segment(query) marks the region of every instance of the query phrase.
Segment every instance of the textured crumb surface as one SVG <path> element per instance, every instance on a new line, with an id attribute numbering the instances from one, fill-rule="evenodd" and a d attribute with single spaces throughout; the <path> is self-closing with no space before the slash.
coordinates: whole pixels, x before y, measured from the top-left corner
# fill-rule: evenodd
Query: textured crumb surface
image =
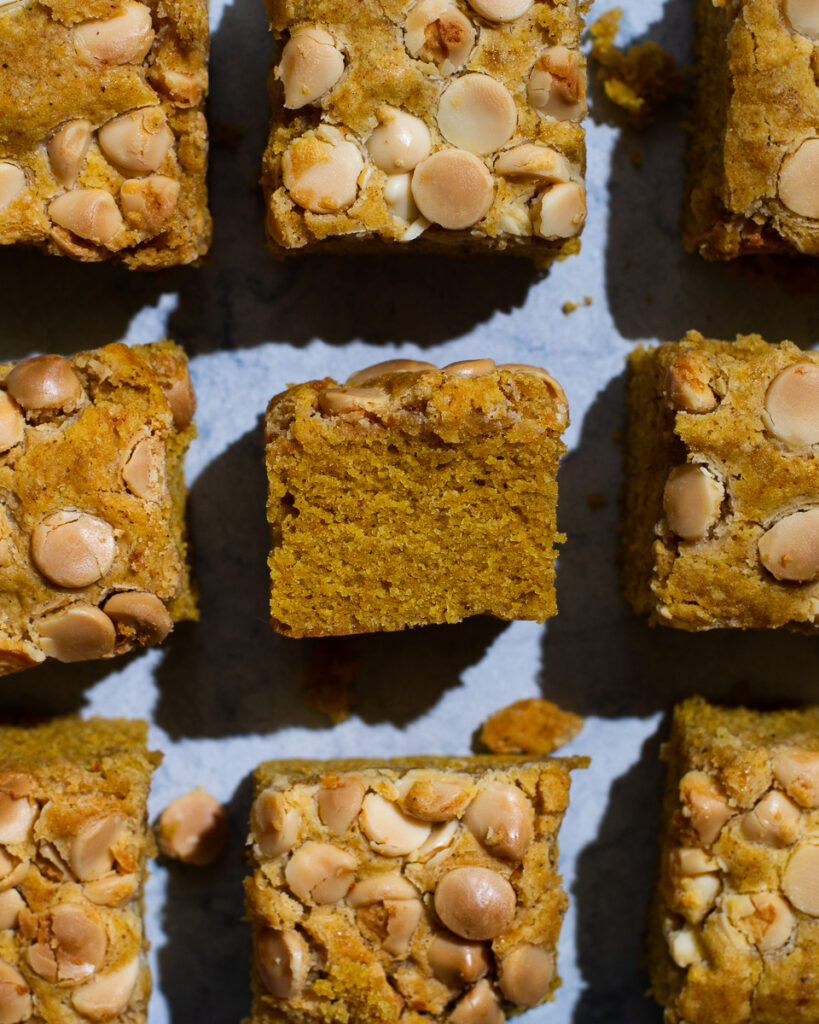
<path id="1" fill-rule="evenodd" d="M 185 512 L 184 454 L 196 431 L 192 423 L 174 417 L 178 388 L 190 389 L 186 357 L 179 347 L 168 341 L 130 348 L 120 343 L 77 354 L 69 360 L 51 357 L 77 393 L 66 407 L 44 410 L 22 407 L 9 395 L 9 388 L 25 402 L 13 375 L 29 368 L 39 374 L 39 360 L 0 365 L 0 396 L 5 416 L 0 471 L 0 672 L 12 672 L 43 662 L 47 655 L 67 662 L 112 656 L 163 639 L 174 621 L 197 618 L 197 601 L 190 577 Z M 90 542 L 83 534 L 73 550 L 65 533 L 81 522 L 92 531 Z M 117 615 L 106 603 L 115 596 L 124 607 L 128 615 Z M 89 557 L 97 560 L 89 572 L 86 564 Z"/>
<path id="2" fill-rule="evenodd" d="M 811 888 L 819 839 L 817 772 L 819 765 L 819 708 L 767 713 L 715 707 L 696 697 L 676 707 L 670 738 L 662 753 L 669 766 L 663 817 L 660 881 L 650 913 L 648 956 L 654 996 L 665 1006 L 666 1024 L 739 1024 L 753 1019 L 754 1024 L 784 1024 L 815 1019 L 819 1013 L 816 954 L 819 937 L 819 909 Z"/>
<path id="3" fill-rule="evenodd" d="M 788 16 L 789 5 L 769 0 L 742 0 L 737 4 L 718 4 L 710 0 L 697 0 L 696 15 L 697 78 L 689 134 L 687 195 L 683 218 L 683 236 L 686 247 L 710 259 L 727 259 L 746 254 L 785 251 L 819 254 L 819 208 L 815 207 L 809 181 L 815 174 L 814 154 L 802 144 L 816 137 L 819 97 L 816 83 L 815 42 L 808 29 L 793 24 Z M 786 160 L 797 155 L 803 164 L 798 189 L 780 192 Z"/>
<path id="4" fill-rule="evenodd" d="M 554 564 L 556 543 L 557 463 L 564 450 L 560 436 L 568 421 L 568 409 L 560 387 L 528 373 L 497 370 L 473 380 L 432 370 L 381 377 L 383 405 L 379 411 L 326 414 L 320 410 L 321 395 L 337 385 L 330 378 L 293 387 L 272 400 L 266 417 L 266 459 L 269 481 L 268 518 L 271 525 L 271 614 L 274 628 L 290 636 L 316 636 L 392 630 L 429 623 L 452 622 L 483 612 L 507 619 L 543 619 L 555 613 Z"/>
<path id="5" fill-rule="evenodd" d="M 174 0 L 144 4 L 126 0 L 93 0 L 89 2 L 21 0 L 0 6 L 0 245 L 29 244 L 82 261 L 115 260 L 131 268 L 154 268 L 194 262 L 209 250 L 211 230 L 206 191 L 207 129 L 203 108 L 207 85 L 208 28 L 206 0 Z M 145 139 L 125 147 L 113 120 L 133 113 L 151 115 Z M 96 190 L 96 215 L 65 216 L 66 199 L 52 207 L 53 200 L 73 196 L 74 202 L 93 199 Z M 105 42 L 112 31 L 122 40 L 105 50 L 89 50 L 83 41 L 88 33 L 98 33 Z M 66 128 L 75 134 L 67 136 L 65 162 L 55 158 L 53 148 Z M 12 184 L 21 171 L 20 189 Z M 116 161 L 122 155 L 128 166 Z"/>
<path id="6" fill-rule="evenodd" d="M 558 707 L 555 703 L 539 698 L 528 698 L 516 702 L 495 712 L 482 726 L 480 732 L 480 742 L 492 752 L 498 754 L 506 753 L 546 755 L 566 744 L 583 729 L 583 717 Z"/>
<path id="7" fill-rule="evenodd" d="M 439 59 L 449 30 L 431 13 L 424 43 L 416 57 L 410 56 L 406 25 L 421 5 L 407 0 L 358 0 L 353 5 L 342 0 L 267 0 L 270 23 L 279 46 L 270 86 L 274 112 L 263 168 L 268 230 L 275 252 L 316 247 L 342 251 L 382 250 L 385 243 L 398 243 L 411 252 L 505 251 L 528 256 L 543 264 L 578 251 L 581 222 L 566 235 L 539 237 L 534 208 L 543 188 L 559 180 L 583 184 L 585 169 L 585 133 L 580 123 L 585 113 L 585 60 L 579 53 L 583 4 L 573 0 L 536 0 L 519 16 L 504 22 L 488 20 L 463 0 L 437 4 L 436 13 L 460 12 L 462 31 L 474 33 L 476 41 L 461 64 Z M 387 188 L 415 171 L 417 162 L 385 170 L 374 162 L 366 147 L 385 105 L 407 112 L 424 123 L 430 135 L 431 152 L 469 150 L 492 175 L 491 204 L 469 224 L 441 226 L 435 218 L 427 219 L 413 201 L 405 208 L 387 202 Z M 514 122 L 506 138 L 487 139 L 488 148 L 443 135 L 437 111 L 445 89 L 470 74 L 480 74 L 505 88 Z M 361 168 L 351 196 L 339 204 L 301 206 L 282 171 L 289 149 L 297 166 L 314 160 L 309 148 L 332 138 L 328 129 L 354 146 Z M 318 28 L 331 36 L 345 63 L 340 78 L 319 97 L 298 107 L 285 108 L 280 59 L 283 47 L 304 28 Z M 528 78 L 542 53 L 556 48 L 573 51 L 571 72 L 556 74 L 553 88 L 571 96 L 564 113 L 542 113 L 530 104 L 527 91 Z M 493 168 L 497 157 L 524 143 L 547 147 L 569 162 L 564 175 L 539 181 L 524 174 L 503 174 Z"/>
<path id="8" fill-rule="evenodd" d="M 629 47 L 625 52 L 614 44 L 623 12 L 617 6 L 599 17 L 589 27 L 592 40 L 591 56 L 597 67 L 597 75 L 608 98 L 625 111 L 634 123 L 643 124 L 653 119 L 661 107 L 683 91 L 683 81 L 673 57 L 655 42 L 649 41 Z"/>
<path id="9" fill-rule="evenodd" d="M 152 773 L 162 757 L 146 749 L 147 724 L 141 721 L 60 719 L 36 728 L 0 728 L 0 813 L 3 817 L 1 857 L 3 930 L 0 934 L 0 965 L 3 987 L 0 1001 L 6 1021 L 36 1020 L 48 1024 L 86 1024 L 89 1020 L 128 1024 L 145 1024 L 151 987 L 142 922 L 142 895 L 147 858 L 156 852 L 147 819 L 147 798 Z"/>
<path id="10" fill-rule="evenodd" d="M 559 981 L 555 968 L 557 942 L 567 903 L 557 865 L 557 837 L 568 803 L 570 770 L 588 765 L 583 757 L 538 761 L 485 756 L 457 758 L 406 758 L 390 761 L 268 762 L 257 769 L 248 847 L 253 874 L 244 883 L 254 945 L 252 1024 L 356 1021 L 365 1024 L 457 1020 L 477 1001 L 489 1020 L 500 1019 L 501 1007 L 513 1010 L 523 991 L 511 965 L 525 962 L 530 968 L 526 996 L 529 1006 L 552 998 Z M 450 921 L 441 895 L 455 871 L 468 883 L 478 877 L 504 891 L 511 901 L 508 915 L 480 938 L 464 942 L 446 928 L 439 911 Z M 345 876 L 332 893 L 302 891 L 302 863 L 318 852 L 337 859 Z M 282 972 L 274 956 L 283 941 L 287 950 L 298 950 L 298 963 L 284 955 L 284 974 L 293 968 L 297 978 L 286 991 L 277 988 Z M 441 962 L 441 945 L 468 951 L 469 964 L 460 974 Z M 486 831 L 483 809 L 497 800 L 494 831 Z"/>
<path id="11" fill-rule="evenodd" d="M 770 384 L 783 370 L 795 365 L 816 367 L 819 356 L 787 342 L 770 346 L 757 336 L 740 336 L 733 343 L 710 340 L 690 331 L 682 342 L 637 348 L 630 357 L 627 399 L 629 424 L 626 454 L 622 541 L 623 585 L 626 596 L 637 612 L 649 614 L 652 622 L 690 630 L 705 630 L 718 627 L 815 629 L 818 590 L 815 580 L 777 579 L 762 562 L 759 543 L 769 530 L 787 516 L 813 508 L 819 481 L 812 445 L 789 445 L 774 434 L 766 414 Z M 684 464 L 699 466 L 722 492 L 712 518 L 700 536 L 686 539 L 676 534 L 670 525 L 663 495 L 671 472 Z M 694 412 L 674 407 L 668 390 L 671 372 L 703 381 L 714 406 L 707 412 Z"/>

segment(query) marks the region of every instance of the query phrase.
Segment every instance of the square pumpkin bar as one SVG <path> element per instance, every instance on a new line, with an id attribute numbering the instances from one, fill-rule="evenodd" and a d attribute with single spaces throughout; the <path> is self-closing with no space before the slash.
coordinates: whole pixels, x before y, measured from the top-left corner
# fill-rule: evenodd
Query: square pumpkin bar
<path id="1" fill-rule="evenodd" d="M 249 845 L 253 872 L 244 885 L 253 932 L 253 1024 L 335 1022 L 377 1023 L 447 1021 L 453 1024 L 502 1024 L 506 1014 L 550 1000 L 557 986 L 556 948 L 567 901 L 557 869 L 557 835 L 569 801 L 570 770 L 588 765 L 584 758 L 533 760 L 485 756 L 461 758 L 415 758 L 389 761 L 271 762 L 257 768 Z"/>
<path id="2" fill-rule="evenodd" d="M 628 408 L 629 414 L 623 532 L 623 580 L 626 596 L 638 612 L 648 614 L 652 622 L 696 631 L 720 627 L 815 629 L 819 606 L 819 394 L 819 355 L 786 342 L 772 346 L 757 336 L 739 336 L 735 342 L 713 341 L 691 331 L 682 342 L 636 349 L 629 359 Z"/>
<path id="3" fill-rule="evenodd" d="M 269 483 L 268 518 L 271 528 L 271 618 L 274 630 L 293 637 L 338 635 L 391 630 L 432 623 L 456 622 L 470 615 L 489 614 L 505 619 L 544 619 L 556 613 L 554 583 L 556 544 L 563 540 L 556 527 L 558 461 L 566 449 L 560 437 L 568 424 L 568 406 L 560 385 L 541 368 L 482 359 L 452 364 L 440 370 L 432 364 L 405 360 L 389 361 L 354 373 L 343 386 L 329 378 L 291 387 L 271 401 L 265 418 L 266 461 Z"/>
<path id="4" fill-rule="evenodd" d="M 175 621 L 198 617 L 188 564 L 185 518 L 184 454 L 193 436 L 194 397 L 184 352 L 171 342 L 131 348 L 119 343 L 73 356 L 43 355 L 0 367 L 0 675 L 54 659 L 66 662 L 105 658 L 166 639 Z"/>
<path id="5" fill-rule="evenodd" d="M 585 62 L 579 51 L 583 4 L 575 0 L 330 0 L 267 0 L 271 26 L 280 46 L 270 85 L 274 111 L 263 174 L 268 229 L 275 252 L 316 247 L 360 251 L 386 243 L 400 243 L 412 251 L 504 251 L 526 255 L 543 264 L 577 250 L 586 213 L 585 188 Z"/>
<path id="6" fill-rule="evenodd" d="M 819 985 L 816 978 L 819 934 L 819 708 L 768 713 L 714 707 L 697 697 L 676 707 L 670 739 L 663 751 L 668 777 L 661 834 L 663 845 L 660 882 L 650 914 L 648 956 L 654 995 L 664 1007 L 668 1024 L 744 1024 L 795 1024 L 819 1019 Z"/>
<path id="7" fill-rule="evenodd" d="M 86 1024 L 90 1021 L 108 1021 L 114 1024 L 145 1024 L 151 985 L 141 908 L 148 856 L 154 853 L 153 837 L 147 823 L 147 798 L 152 773 L 162 757 L 146 749 L 147 723 L 135 721 L 66 719 L 32 729 L 0 728 L 0 1019 L 11 1024 L 32 1020 L 46 1024 Z"/>
<path id="8" fill-rule="evenodd" d="M 206 0 L 82 0 L 49 0 L 26 2 L 0 2 L 0 245 L 29 244 L 82 261 L 118 261 L 130 268 L 153 268 L 193 262 L 209 250 L 211 230 L 206 191 L 207 127 L 202 107 L 207 89 L 208 19 Z"/>

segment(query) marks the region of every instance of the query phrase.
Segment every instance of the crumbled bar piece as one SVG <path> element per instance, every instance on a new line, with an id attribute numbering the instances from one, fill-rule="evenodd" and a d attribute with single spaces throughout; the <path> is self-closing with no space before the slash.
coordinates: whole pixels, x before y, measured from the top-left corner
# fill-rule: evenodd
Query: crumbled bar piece
<path id="1" fill-rule="evenodd" d="M 584 177 L 585 62 L 578 48 L 583 24 L 579 0 L 419 0 L 413 3 L 376 0 L 304 0 L 296 6 L 286 0 L 267 0 L 271 26 L 281 45 L 270 84 L 274 113 L 263 173 L 268 229 L 274 251 L 333 246 L 358 251 L 397 241 L 416 251 L 508 251 L 529 256 L 542 264 L 577 250 L 586 212 Z"/>
<path id="2" fill-rule="evenodd" d="M 789 342 L 770 346 L 757 336 L 740 337 L 734 342 L 710 341 L 691 331 L 682 342 L 637 349 L 629 359 L 628 405 L 630 420 L 627 450 L 623 537 L 623 579 L 626 596 L 638 612 L 649 614 L 652 621 L 694 631 L 718 627 L 815 629 L 819 605 L 819 468 L 816 457 L 819 440 L 819 354 L 801 349 Z"/>
<path id="3" fill-rule="evenodd" d="M 228 835 L 228 821 L 224 807 L 212 796 L 200 788 L 189 792 L 172 801 L 161 813 L 157 827 L 157 836 L 160 852 L 167 857 L 198 866 L 208 866 L 220 856 L 226 844 Z"/>
<path id="4" fill-rule="evenodd" d="M 816 44 L 819 37 L 814 6 L 810 0 L 736 0 L 730 4 L 714 0 L 697 0 L 697 82 L 689 131 L 687 195 L 683 219 L 683 237 L 686 247 L 709 259 L 728 259 L 747 254 L 784 251 L 819 255 L 819 90 L 817 86 Z"/>
<path id="5" fill-rule="evenodd" d="M 648 956 L 654 996 L 665 1006 L 665 1021 L 710 1024 L 716 1020 L 760 1024 L 794 1024 L 819 1019 L 819 988 L 813 982 L 819 926 L 819 820 L 819 709 L 767 713 L 714 707 L 695 697 L 675 708 L 671 737 L 662 754 L 668 765 L 659 886 L 650 912 Z"/>
<path id="6" fill-rule="evenodd" d="M 635 124 L 644 124 L 651 120 L 665 103 L 681 94 L 683 90 L 683 80 L 672 56 L 655 42 L 649 41 L 629 47 L 625 52 L 614 44 L 623 11 L 617 6 L 605 13 L 590 26 L 592 41 L 591 56 L 598 66 L 597 74 L 607 96 L 615 104 L 625 110 Z"/>
<path id="7" fill-rule="evenodd" d="M 15 364 L 0 364 L 0 675 L 17 671 L 53 658 L 65 662 L 104 658 L 163 641 L 176 621 L 198 617 L 187 562 L 183 465 L 185 452 L 196 431 L 192 423 L 195 403 L 184 352 L 171 342 L 130 348 L 118 343 L 74 356 L 40 355 Z"/>
<path id="8" fill-rule="evenodd" d="M 494 753 L 520 753 L 546 755 L 566 744 L 582 730 L 584 722 L 582 717 L 562 709 L 554 703 L 538 698 L 528 698 L 516 702 L 494 713 L 481 727 L 480 742 Z"/>
<path id="9" fill-rule="evenodd" d="M 253 1008 L 250 1024 L 304 1024 L 349 1021 L 364 1024 L 445 1020 L 454 1024 L 502 1024 L 506 1013 L 550 1000 L 557 985 L 556 947 L 567 900 L 557 870 L 557 837 L 568 802 L 570 770 L 587 766 L 587 758 L 529 761 L 488 756 L 468 758 L 418 758 L 392 761 L 270 762 L 257 769 L 249 842 L 252 874 L 245 882 L 247 906 L 253 929 Z"/>
<path id="10" fill-rule="evenodd" d="M 455 363 L 440 370 L 429 363 L 395 359 L 354 373 L 343 386 L 328 378 L 292 387 L 272 400 L 266 415 L 266 461 L 269 483 L 268 516 L 271 527 L 271 619 L 275 630 L 294 637 L 339 635 L 397 629 L 430 623 L 455 622 L 473 614 L 540 620 L 555 614 L 554 575 L 555 545 L 564 539 L 556 530 L 557 466 L 565 449 L 560 436 L 568 424 L 568 408 L 561 386 L 541 368 L 478 359 Z"/>
<path id="11" fill-rule="evenodd" d="M 33 729 L 0 728 L 0 1019 L 7 1024 L 85 1024 L 89 1021 L 109 1021 L 113 1024 L 145 1024 L 151 984 L 142 918 L 142 906 L 147 857 L 155 853 L 145 811 L 151 775 L 162 756 L 146 750 L 147 723 L 135 721 L 62 719 Z"/>
<path id="12" fill-rule="evenodd" d="M 194 262 L 209 249 L 211 229 L 206 190 L 207 128 L 202 106 L 207 88 L 208 18 L 205 0 L 146 0 L 107 0 L 0 3 L 0 245 L 27 243 L 83 261 L 117 260 L 132 269 L 161 267 Z"/>

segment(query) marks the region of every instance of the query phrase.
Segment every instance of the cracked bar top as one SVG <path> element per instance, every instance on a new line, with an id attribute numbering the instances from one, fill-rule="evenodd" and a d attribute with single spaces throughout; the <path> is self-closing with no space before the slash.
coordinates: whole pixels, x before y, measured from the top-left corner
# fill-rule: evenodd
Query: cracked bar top
<path id="1" fill-rule="evenodd" d="M 788 250 L 819 255 L 819 90 L 817 86 L 816 42 L 819 37 L 819 22 L 813 0 L 698 0 L 698 82 L 689 141 L 688 197 L 683 229 L 685 244 L 710 259 L 725 259 L 748 253 Z"/>
<path id="2" fill-rule="evenodd" d="M 681 342 L 636 350 L 630 358 L 628 401 L 630 421 L 626 467 L 624 542 L 624 584 L 627 596 L 638 612 L 648 612 L 654 622 L 694 630 L 722 627 L 814 629 L 819 608 L 819 476 L 815 451 L 819 445 L 819 356 L 787 342 L 770 346 L 757 336 L 740 337 L 734 342 L 711 341 L 693 331 Z"/>
<path id="3" fill-rule="evenodd" d="M 555 968 L 557 941 L 567 902 L 557 870 L 557 836 L 568 802 L 569 770 L 587 766 L 586 758 L 533 761 L 491 757 L 417 758 L 394 761 L 272 762 L 258 768 L 248 843 L 253 874 L 246 882 L 247 904 L 253 927 L 254 959 L 252 1024 L 334 1022 L 353 1020 L 360 1024 L 446 1020 L 455 1024 L 503 1024 L 507 1013 L 549 1000 L 559 982 Z"/>
<path id="4" fill-rule="evenodd" d="M 184 352 L 170 341 L 131 349 L 119 343 L 66 359 L 52 354 L 0 366 L 0 675 L 53 659 L 68 662 L 107 657 L 164 640 L 176 620 L 196 617 L 195 597 L 191 593 L 185 541 L 183 459 L 195 429 L 192 424 L 194 400 Z"/>
<path id="5" fill-rule="evenodd" d="M 664 1006 L 667 1024 L 709 1024 L 716 1019 L 729 1024 L 788 1024 L 816 1019 L 819 1014 L 819 989 L 813 984 L 819 933 L 819 709 L 770 713 L 714 708 L 698 697 L 676 707 L 671 737 L 662 754 L 669 765 L 659 889 L 649 917 L 649 956 L 654 994 Z"/>
<path id="6" fill-rule="evenodd" d="M 271 25 L 281 45 L 271 84 L 274 114 L 263 174 L 269 235 L 281 251 L 332 243 L 357 251 L 368 241 L 405 243 L 412 250 L 510 250 L 547 262 L 559 255 L 577 251 L 586 212 L 584 174 L 585 61 L 578 52 L 583 6 L 574 0 L 387 0 L 299 0 L 268 0 Z"/>
<path id="7" fill-rule="evenodd" d="M 211 229 L 206 192 L 207 128 L 202 108 L 207 87 L 208 24 L 205 0 L 172 0 L 168 3 L 109 0 L 34 2 L 0 0 L 0 245 L 27 243 L 83 261 L 116 260 L 131 268 L 153 268 L 193 262 L 209 250 Z"/>
<path id="8" fill-rule="evenodd" d="M 145 749 L 146 722 L 66 719 L 33 729 L 0 728 L 0 1019 L 9 1024 L 31 1021 L 46 1024 L 86 1024 L 89 1020 L 145 1024 L 150 984 L 142 919 L 142 897 L 147 857 L 155 851 L 145 815 L 150 776 L 162 757 Z"/>

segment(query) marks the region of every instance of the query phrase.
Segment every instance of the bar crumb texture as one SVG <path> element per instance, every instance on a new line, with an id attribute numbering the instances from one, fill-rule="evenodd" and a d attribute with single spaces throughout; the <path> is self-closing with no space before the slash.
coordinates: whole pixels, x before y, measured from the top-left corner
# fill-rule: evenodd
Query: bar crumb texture
<path id="1" fill-rule="evenodd" d="M 0 675 L 42 663 L 47 657 L 66 662 L 105 658 L 164 640 L 177 620 L 197 618 L 196 595 L 190 580 L 185 519 L 184 455 L 195 431 L 192 421 L 195 403 L 185 356 L 180 347 L 167 342 L 131 348 L 117 343 L 68 358 L 50 354 L 0 366 Z"/>
<path id="2" fill-rule="evenodd" d="M 819 355 L 788 342 L 771 346 L 755 335 L 740 336 L 733 342 L 713 341 L 692 330 L 682 342 L 637 348 L 630 357 L 627 399 L 629 416 L 623 532 L 623 583 L 626 596 L 637 612 L 649 615 L 652 622 L 690 630 L 704 630 L 718 627 L 815 629 L 819 603 L 819 470 L 815 454 L 819 439 Z"/>
<path id="3" fill-rule="evenodd" d="M 687 195 L 683 219 L 683 237 L 686 247 L 710 259 L 728 259 L 747 254 L 786 251 L 819 255 L 819 93 L 816 80 L 816 45 L 819 29 L 813 4 L 804 0 L 738 0 L 733 4 L 716 0 L 696 0 L 697 78 L 689 135 Z"/>
<path id="4" fill-rule="evenodd" d="M 130 268 L 154 268 L 190 263 L 200 258 L 210 247 L 211 224 L 206 195 L 207 127 L 203 111 L 207 87 L 208 17 L 206 0 L 174 0 L 143 3 L 132 0 L 56 0 L 52 2 L 13 2 L 0 5 L 0 245 L 28 244 L 81 261 L 118 261 Z"/>
<path id="5" fill-rule="evenodd" d="M 322 1024 L 446 1021 L 456 1024 L 503 1024 L 507 1014 L 550 1000 L 557 985 L 556 948 L 567 901 L 557 870 L 557 836 L 569 798 L 570 770 L 588 765 L 583 758 L 534 761 L 488 756 L 465 758 L 414 758 L 390 761 L 270 762 L 257 769 L 248 843 L 253 874 L 245 881 L 247 906 L 253 929 L 253 1009 L 249 1024 Z"/>
<path id="6" fill-rule="evenodd" d="M 269 483 L 268 516 L 271 528 L 271 618 L 275 630 L 294 637 L 337 635 L 390 630 L 431 623 L 456 622 L 470 615 L 491 614 L 504 619 L 544 619 L 555 614 L 554 565 L 556 544 L 564 539 L 556 530 L 557 464 L 565 449 L 560 436 L 568 424 L 568 408 L 561 386 L 542 369 L 475 359 L 440 369 L 430 364 L 399 359 L 354 373 L 342 387 L 329 378 L 292 387 L 272 400 L 266 415 L 266 461 Z"/>
<path id="7" fill-rule="evenodd" d="M 665 1008 L 666 1024 L 745 1024 L 792 1024 L 819 1019 L 819 985 L 817 981 L 817 949 L 819 945 L 819 822 L 819 708 L 768 713 L 714 707 L 695 697 L 675 708 L 671 737 L 662 754 L 668 765 L 660 881 L 650 915 L 648 956 L 654 995 Z"/>
<path id="8" fill-rule="evenodd" d="M 321 246 L 357 251 L 383 243 L 402 243 L 412 251 L 506 251 L 526 255 L 542 264 L 577 251 L 585 216 L 585 140 L 581 124 L 586 112 L 586 63 L 579 51 L 583 4 L 573 0 L 396 0 L 266 0 L 271 24 L 279 46 L 270 85 L 274 112 L 263 172 L 268 230 L 275 252 Z"/>
<path id="9" fill-rule="evenodd" d="M 142 903 L 147 857 L 155 853 L 145 807 L 152 773 L 162 757 L 146 750 L 147 723 L 134 721 L 65 719 L 31 729 L 5 727 L 0 729 L 0 1017 L 7 1024 L 29 1021 L 45 1024 L 85 1024 L 89 1021 L 107 1021 L 113 1024 L 145 1024 L 151 983 L 142 917 Z"/>

